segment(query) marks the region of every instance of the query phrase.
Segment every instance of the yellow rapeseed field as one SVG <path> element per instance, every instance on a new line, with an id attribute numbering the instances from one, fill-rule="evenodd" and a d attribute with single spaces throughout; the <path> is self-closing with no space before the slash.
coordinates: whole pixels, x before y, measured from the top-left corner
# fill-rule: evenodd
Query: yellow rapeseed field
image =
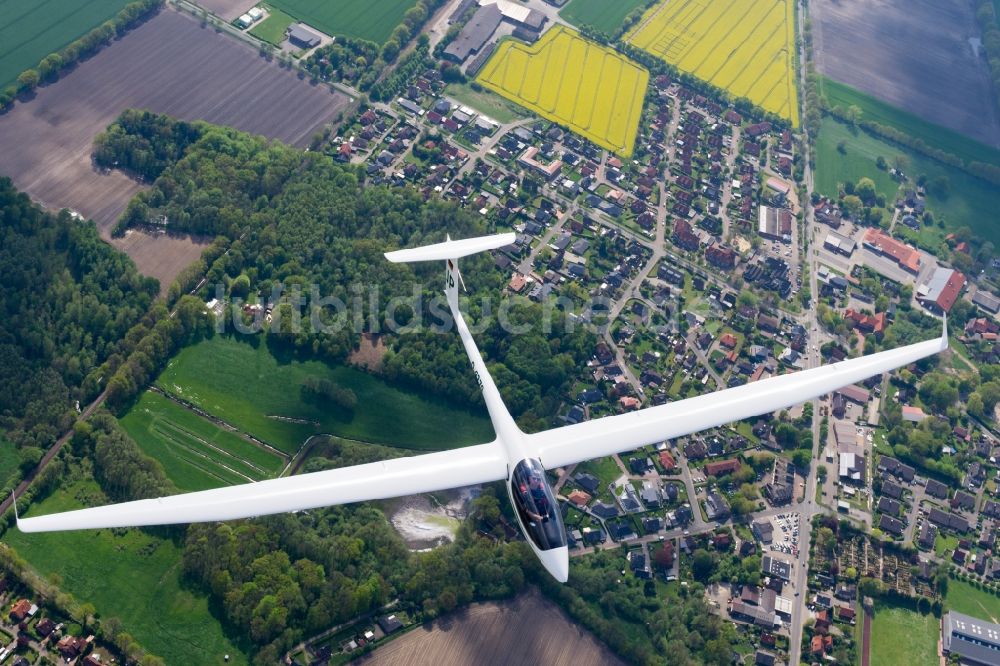
<path id="1" fill-rule="evenodd" d="M 548 119 L 565 126 L 596 144 L 625 156 L 630 156 L 633 150 L 649 75 L 647 70 L 613 50 L 586 39 L 577 32 L 560 25 L 552 28 L 537 42 L 530 46 L 514 40 L 504 40 L 476 78 L 485 87 Z"/>
<path id="2" fill-rule="evenodd" d="M 627 41 L 686 71 L 729 91 L 734 95 L 746 97 L 766 110 L 787 118 L 797 127 L 799 122 L 796 80 L 794 68 L 794 9 L 792 0 L 665 0 L 649 10 L 626 37 Z"/>

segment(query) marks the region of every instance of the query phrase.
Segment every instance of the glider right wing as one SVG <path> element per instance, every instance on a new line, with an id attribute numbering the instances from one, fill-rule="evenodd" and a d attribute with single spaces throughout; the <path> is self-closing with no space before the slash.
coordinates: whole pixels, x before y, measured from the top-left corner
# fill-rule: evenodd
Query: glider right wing
<path id="1" fill-rule="evenodd" d="M 638 411 L 583 422 L 527 436 L 529 448 L 537 454 L 545 468 L 550 469 L 623 452 L 795 405 L 875 375 L 902 367 L 948 348 L 946 323 L 940 338 L 793 373 Z"/>

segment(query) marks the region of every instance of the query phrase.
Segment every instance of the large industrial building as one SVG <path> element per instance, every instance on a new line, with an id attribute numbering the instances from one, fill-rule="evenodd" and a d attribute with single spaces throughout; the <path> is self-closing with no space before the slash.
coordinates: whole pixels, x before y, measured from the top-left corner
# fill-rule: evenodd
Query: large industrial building
<path id="1" fill-rule="evenodd" d="M 942 650 L 945 656 L 958 655 L 962 664 L 993 666 L 1000 663 L 1000 625 L 949 610 L 942 619 Z"/>

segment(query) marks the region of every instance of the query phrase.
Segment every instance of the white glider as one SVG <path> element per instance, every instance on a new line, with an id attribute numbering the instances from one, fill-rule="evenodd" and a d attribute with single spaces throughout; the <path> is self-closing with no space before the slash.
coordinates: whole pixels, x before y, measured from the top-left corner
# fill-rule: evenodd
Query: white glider
<path id="1" fill-rule="evenodd" d="M 507 490 L 526 540 L 553 578 L 565 583 L 569 567 L 566 534 L 556 500 L 543 471 L 621 452 L 802 403 L 863 379 L 901 367 L 948 348 L 946 323 L 939 338 L 647 409 L 575 424 L 534 434 L 523 434 L 511 417 L 471 335 L 458 305 L 459 257 L 508 245 L 516 239 L 509 233 L 394 251 L 384 255 L 391 262 L 446 261 L 446 296 L 460 336 L 479 383 L 497 437 L 493 442 L 459 449 L 253 483 L 16 520 L 23 532 L 37 532 L 230 520 L 356 502 L 388 498 L 506 479 Z"/>

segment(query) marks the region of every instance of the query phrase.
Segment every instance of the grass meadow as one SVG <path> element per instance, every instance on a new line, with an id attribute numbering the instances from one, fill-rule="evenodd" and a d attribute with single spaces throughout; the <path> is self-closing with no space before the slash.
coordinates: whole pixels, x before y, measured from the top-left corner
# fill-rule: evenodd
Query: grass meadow
<path id="1" fill-rule="evenodd" d="M 1000 597 L 990 592 L 978 589 L 968 582 L 950 578 L 948 582 L 948 589 L 946 597 L 946 605 L 948 609 L 995 623 L 1000 623 Z"/>
<path id="2" fill-rule="evenodd" d="M 284 467 L 285 459 L 270 451 L 214 424 L 210 421 L 156 392 L 146 391 L 137 402 L 121 420 L 121 424 L 147 455 L 159 461 L 170 479 L 183 491 L 192 491 L 265 479 L 277 476 Z"/>
<path id="3" fill-rule="evenodd" d="M 872 624 L 871 649 L 871 663 L 880 666 L 936 666 L 939 662 L 937 655 L 937 644 L 940 633 L 939 620 L 932 614 L 923 614 L 903 608 L 880 605 L 876 606 Z"/>
<path id="4" fill-rule="evenodd" d="M 181 581 L 181 548 L 172 541 L 141 530 L 93 530 L 29 534 L 10 528 L 3 541 L 18 552 L 41 576 L 59 580 L 59 586 L 78 600 L 92 603 L 102 618 L 118 617 L 132 636 L 148 650 L 164 659 L 166 664 L 225 664 L 224 655 L 229 654 L 229 665 L 248 664 L 248 658 L 238 646 L 225 637 L 221 624 L 210 614 L 207 597 L 191 592 Z M 79 496 L 94 497 L 106 502 L 97 484 L 91 480 L 73 482 L 59 489 L 42 502 L 31 507 L 29 516 L 82 508 Z"/>
<path id="5" fill-rule="evenodd" d="M 34 67 L 46 56 L 63 48 L 113 17 L 127 4 L 130 0 L 1 0 L 0 5 L 0 89 L 14 83 L 21 72 Z"/>
<path id="6" fill-rule="evenodd" d="M 614 2 L 607 0 L 572 0 L 558 13 L 562 18 L 569 22 L 578 26 L 589 25 L 609 35 L 614 35 L 621 27 L 626 17 L 634 10 L 646 4 L 647 0 L 621 0 Z"/>
<path id="7" fill-rule="evenodd" d="M 317 0 L 268 0 L 268 4 L 321 31 L 332 36 L 341 35 L 368 40 L 381 44 L 387 40 L 395 28 L 402 22 L 404 14 L 416 4 L 416 0 Z"/>
<path id="8" fill-rule="evenodd" d="M 917 116 L 865 94 L 851 87 L 824 77 L 821 81 L 821 91 L 831 107 L 840 106 L 846 109 L 853 105 L 862 110 L 862 120 L 869 120 L 895 128 L 915 138 L 921 139 L 931 146 L 956 155 L 968 163 L 975 161 L 996 164 L 1000 164 L 1000 150 L 992 148 L 962 134 L 922 119 Z"/>
<path id="9" fill-rule="evenodd" d="M 873 178 L 877 189 L 891 201 L 896 193 L 897 185 L 887 173 L 876 168 L 876 158 L 882 155 L 890 166 L 898 154 L 904 156 L 908 164 L 905 171 L 912 179 L 924 173 L 930 182 L 939 177 L 947 177 L 949 193 L 945 199 L 928 192 L 927 207 L 937 218 L 944 220 L 946 228 L 953 230 L 967 225 L 979 239 L 1000 245 L 1000 226 L 994 223 L 995 211 L 1000 210 L 1000 190 L 981 180 L 908 149 L 891 144 L 861 130 L 854 131 L 847 124 L 825 117 L 817 137 L 816 152 L 815 187 L 822 194 L 836 197 L 839 183 L 849 180 L 855 182 L 862 176 Z M 842 140 L 845 150 L 842 154 L 837 147 Z"/>
<path id="10" fill-rule="evenodd" d="M 295 18 L 280 10 L 271 8 L 266 19 L 249 30 L 249 34 L 276 46 L 280 46 L 285 41 L 287 28 L 295 22 Z"/>
<path id="11" fill-rule="evenodd" d="M 648 71 L 613 50 L 586 39 L 577 32 L 563 26 L 554 26 L 537 42 L 530 46 L 512 39 L 502 41 L 476 79 L 483 86 L 544 117 L 567 127 L 598 145 L 628 157 L 633 150 L 649 76 Z"/>
<path id="12" fill-rule="evenodd" d="M 766 110 L 788 119 L 797 127 L 799 122 L 795 68 L 795 13 L 793 0 L 736 0 L 706 3 L 701 0 L 665 0 L 650 9 L 625 37 L 626 41 L 681 69 L 724 89 L 738 97 L 745 97 Z"/>
<path id="13" fill-rule="evenodd" d="M 445 93 L 462 104 L 470 107 L 501 123 L 510 123 L 528 117 L 529 113 L 524 109 L 513 102 L 495 93 L 485 89 L 480 91 L 473 90 L 468 83 L 451 83 L 446 88 Z"/>
<path id="14" fill-rule="evenodd" d="M 391 386 L 373 375 L 345 366 L 331 366 L 315 360 L 305 361 L 275 358 L 261 335 L 247 341 L 225 336 L 217 336 L 184 349 L 172 359 L 155 384 L 164 391 L 178 396 L 286 453 L 295 454 L 310 435 L 324 433 L 357 440 L 419 450 L 440 450 L 489 441 L 494 437 L 484 410 L 474 413 Z M 300 384 L 308 375 L 325 378 L 354 392 L 359 400 L 352 413 L 304 400 Z"/>

